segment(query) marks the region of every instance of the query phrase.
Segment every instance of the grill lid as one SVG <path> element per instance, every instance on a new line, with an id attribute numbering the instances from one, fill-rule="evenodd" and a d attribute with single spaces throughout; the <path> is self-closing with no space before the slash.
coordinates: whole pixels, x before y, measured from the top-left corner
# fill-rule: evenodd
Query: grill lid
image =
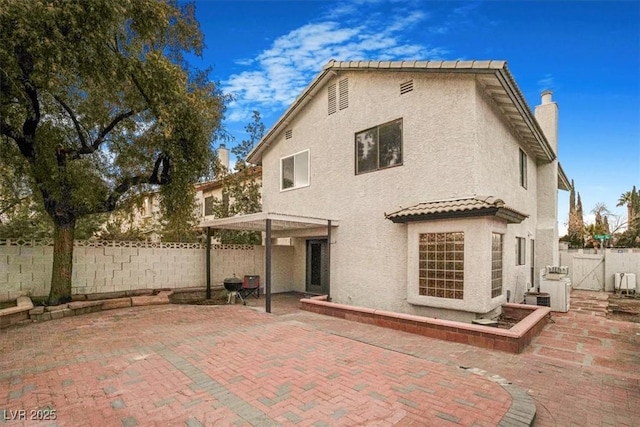
<path id="1" fill-rule="evenodd" d="M 233 277 L 226 278 L 223 280 L 224 284 L 242 284 L 243 282 L 243 280 L 237 277 L 234 272 Z"/>

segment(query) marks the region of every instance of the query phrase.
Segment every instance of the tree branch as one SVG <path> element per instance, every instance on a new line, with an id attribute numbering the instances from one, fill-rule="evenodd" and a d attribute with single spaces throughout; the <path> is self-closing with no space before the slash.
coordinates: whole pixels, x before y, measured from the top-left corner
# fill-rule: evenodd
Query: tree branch
<path id="1" fill-rule="evenodd" d="M 29 161 L 33 161 L 35 156 L 33 145 L 29 143 L 23 135 L 19 133 L 11 126 L 3 121 L 0 121 L 0 134 L 4 135 L 14 140 L 23 156 L 29 160 Z"/>
<path id="2" fill-rule="evenodd" d="M 31 81 L 30 77 L 34 67 L 32 57 L 19 46 L 16 50 L 19 66 L 22 72 L 22 75 L 20 79 L 31 105 L 31 114 L 25 120 L 23 127 L 23 134 L 27 140 L 30 139 L 35 138 L 36 129 L 40 119 L 40 108 L 37 90 Z"/>
<path id="3" fill-rule="evenodd" d="M 122 182 L 114 189 L 105 202 L 98 210 L 91 212 L 94 213 L 99 213 L 110 212 L 115 210 L 118 202 L 123 195 L 133 187 L 142 184 L 166 185 L 170 182 L 171 172 L 170 174 L 171 165 L 170 158 L 166 155 L 160 155 L 155 162 L 153 171 L 150 176 L 145 176 L 141 175 L 123 178 Z"/>
<path id="4" fill-rule="evenodd" d="M 67 113 L 73 122 L 75 127 L 83 149 L 88 149 L 87 141 L 80 124 L 77 119 L 75 115 L 69 106 L 58 96 L 54 94 L 54 99 L 58 102 Z"/>
<path id="5" fill-rule="evenodd" d="M 148 97 L 137 79 L 133 73 L 131 73 L 131 77 L 136 87 L 145 100 L 148 106 L 151 106 L 151 102 L 149 97 Z"/>
<path id="6" fill-rule="evenodd" d="M 118 115 L 103 129 L 101 131 L 98 136 L 93 142 L 91 146 L 79 150 L 79 154 L 89 154 L 95 152 L 100 146 L 104 141 L 109 132 L 122 121 L 136 114 L 136 112 L 132 110 L 122 113 Z"/>

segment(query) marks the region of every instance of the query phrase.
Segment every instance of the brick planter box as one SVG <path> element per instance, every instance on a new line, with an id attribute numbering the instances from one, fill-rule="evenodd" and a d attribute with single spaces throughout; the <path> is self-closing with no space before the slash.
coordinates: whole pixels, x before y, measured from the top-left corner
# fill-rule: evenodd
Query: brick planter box
<path id="1" fill-rule="evenodd" d="M 517 354 L 522 352 L 536 335 L 543 329 L 549 318 L 551 308 L 518 304 L 506 304 L 502 307 L 506 316 L 522 320 L 509 329 L 505 329 L 412 315 L 331 303 L 319 298 L 301 299 L 301 309 L 308 311 L 349 320 L 412 333 L 428 337 L 450 341 Z"/>

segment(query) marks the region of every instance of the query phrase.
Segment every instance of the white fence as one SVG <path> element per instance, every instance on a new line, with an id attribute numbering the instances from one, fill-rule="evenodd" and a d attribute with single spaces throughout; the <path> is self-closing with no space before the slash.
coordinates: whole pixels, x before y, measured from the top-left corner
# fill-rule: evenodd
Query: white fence
<path id="1" fill-rule="evenodd" d="M 614 291 L 614 279 L 615 273 L 634 273 L 640 280 L 640 252 L 629 249 L 617 249 L 606 249 L 604 253 L 601 251 L 595 254 L 593 250 L 560 251 L 560 265 L 565 265 L 569 267 L 569 274 L 574 289 L 599 290 Z"/>
<path id="2" fill-rule="evenodd" d="M 74 246 L 72 288 L 72 294 L 90 294 L 150 289 L 200 287 L 206 285 L 205 245 L 184 243 L 113 242 L 107 241 L 76 241 Z M 48 296 L 52 271 L 53 247 L 50 241 L 0 240 L 0 301 L 12 300 L 22 295 L 37 296 Z M 265 248 L 261 246 L 243 245 L 213 245 L 211 253 L 212 286 L 222 286 L 224 278 L 235 274 L 239 277 L 246 275 L 264 275 Z M 283 292 L 295 289 L 292 280 L 293 267 L 290 261 L 293 257 L 293 246 L 273 246 L 272 292 Z"/>

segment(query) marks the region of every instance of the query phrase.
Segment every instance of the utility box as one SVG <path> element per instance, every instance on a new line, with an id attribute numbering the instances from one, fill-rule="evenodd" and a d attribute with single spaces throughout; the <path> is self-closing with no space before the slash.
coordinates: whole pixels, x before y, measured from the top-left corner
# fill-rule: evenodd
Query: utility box
<path id="1" fill-rule="evenodd" d="M 525 302 L 527 305 L 531 305 L 551 307 L 551 299 L 548 293 L 529 292 L 525 294 Z"/>
<path id="2" fill-rule="evenodd" d="M 624 291 L 629 293 L 629 291 L 633 292 L 638 293 L 638 285 L 636 279 L 636 275 L 633 273 L 615 273 L 614 283 L 615 291 Z"/>

